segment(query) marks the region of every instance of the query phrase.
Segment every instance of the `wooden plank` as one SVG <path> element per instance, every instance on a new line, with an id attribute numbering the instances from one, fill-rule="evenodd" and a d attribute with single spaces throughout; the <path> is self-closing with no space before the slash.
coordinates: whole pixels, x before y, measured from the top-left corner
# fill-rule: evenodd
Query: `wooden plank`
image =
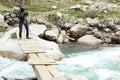
<path id="1" fill-rule="evenodd" d="M 51 66 L 46 66 L 49 71 L 54 78 L 56 80 L 67 80 L 60 74 L 61 73 L 57 71 L 54 65 L 49 65 Z"/>
<path id="2" fill-rule="evenodd" d="M 29 52 L 28 56 L 29 58 L 34 59 L 39 59 L 37 55 L 35 54 L 30 54 Z"/>
<path id="3" fill-rule="evenodd" d="M 39 65 L 56 65 L 56 63 L 51 61 L 47 61 L 47 62 L 43 60 L 37 59 L 31 59 L 31 57 L 28 61 L 29 64 L 34 65 L 32 64 Z"/>
<path id="4" fill-rule="evenodd" d="M 37 80 L 54 80 L 54 79 L 50 74 L 46 67 L 44 66 L 35 65 L 35 71 L 37 78 Z"/>
<path id="5" fill-rule="evenodd" d="M 44 53 L 37 53 L 38 57 L 42 60 L 49 61 L 53 61 L 54 62 L 56 61 Z"/>
<path id="6" fill-rule="evenodd" d="M 24 51 L 24 53 L 29 53 L 27 54 L 32 53 L 43 53 L 45 52 L 40 50 L 38 51 Z"/>

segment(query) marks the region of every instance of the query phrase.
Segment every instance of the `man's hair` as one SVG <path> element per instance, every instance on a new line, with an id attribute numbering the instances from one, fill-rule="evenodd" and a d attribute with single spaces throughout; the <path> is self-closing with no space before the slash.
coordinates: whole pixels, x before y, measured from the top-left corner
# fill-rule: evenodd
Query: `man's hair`
<path id="1" fill-rule="evenodd" d="M 24 8 L 20 8 L 20 12 L 22 13 L 26 10 Z"/>

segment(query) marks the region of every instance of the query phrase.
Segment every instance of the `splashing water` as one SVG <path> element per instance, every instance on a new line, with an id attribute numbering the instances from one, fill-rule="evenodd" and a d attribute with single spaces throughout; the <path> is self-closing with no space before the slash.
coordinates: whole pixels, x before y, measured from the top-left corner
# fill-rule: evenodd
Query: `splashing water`
<path id="1" fill-rule="evenodd" d="M 78 49 L 77 51 L 76 49 L 74 50 L 64 49 L 63 52 L 65 52 L 66 58 L 59 62 L 58 68 L 59 70 L 68 74 L 74 74 L 85 75 L 88 79 L 89 80 L 120 80 L 120 47 L 102 47 L 100 48 L 91 50 L 81 51 Z"/>

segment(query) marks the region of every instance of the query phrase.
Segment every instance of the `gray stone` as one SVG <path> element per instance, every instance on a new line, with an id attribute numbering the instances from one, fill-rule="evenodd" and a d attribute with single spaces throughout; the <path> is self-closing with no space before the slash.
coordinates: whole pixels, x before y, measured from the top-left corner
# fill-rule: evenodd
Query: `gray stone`
<path id="1" fill-rule="evenodd" d="M 94 36 L 100 39 L 101 37 L 102 39 L 102 34 L 99 30 L 98 32 L 94 33 Z"/>
<path id="2" fill-rule="evenodd" d="M 77 24 L 72 27 L 71 28 L 69 32 L 70 32 L 70 36 L 74 38 L 78 38 L 85 35 L 86 34 L 88 30 L 88 26 L 79 24 Z"/>
<path id="3" fill-rule="evenodd" d="M 99 24 L 99 19 L 97 18 L 91 19 L 93 18 L 87 18 L 86 21 L 91 27 L 97 27 Z"/>
<path id="4" fill-rule="evenodd" d="M 104 30 L 105 32 L 109 32 L 112 31 L 108 28 L 105 28 Z"/>
<path id="5" fill-rule="evenodd" d="M 98 39 L 95 37 L 91 35 L 86 35 L 78 39 L 78 43 L 80 44 L 91 45 L 98 45 L 102 44 L 102 40 Z"/>
<path id="6" fill-rule="evenodd" d="M 65 29 L 70 29 L 73 25 L 73 23 L 68 22 L 64 24 Z"/>
<path id="7" fill-rule="evenodd" d="M 112 43 L 120 44 L 120 37 L 116 36 L 112 36 Z"/>
<path id="8" fill-rule="evenodd" d="M 76 10 L 74 11 L 79 10 L 80 10 L 81 5 L 78 4 L 70 7 L 71 10 Z"/>
<path id="9" fill-rule="evenodd" d="M 119 37 L 120 37 L 120 31 L 118 31 L 114 34 Z"/>
<path id="10" fill-rule="evenodd" d="M 51 30 L 47 30 L 45 33 L 45 38 L 49 40 L 54 41 L 58 38 L 59 32 L 59 30 L 57 29 L 53 29 Z"/>
<path id="11" fill-rule="evenodd" d="M 17 17 L 16 16 L 16 14 L 11 14 L 10 16 L 13 18 Z"/>
<path id="12" fill-rule="evenodd" d="M 116 27 L 115 25 L 116 31 L 120 31 L 120 25 L 116 25 Z"/>

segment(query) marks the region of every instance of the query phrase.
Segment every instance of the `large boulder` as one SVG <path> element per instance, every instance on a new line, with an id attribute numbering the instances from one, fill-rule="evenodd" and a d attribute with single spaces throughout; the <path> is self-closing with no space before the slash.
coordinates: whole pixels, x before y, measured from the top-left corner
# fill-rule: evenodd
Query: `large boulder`
<path id="1" fill-rule="evenodd" d="M 78 39 L 78 43 L 80 44 L 91 45 L 100 45 L 102 42 L 102 40 L 98 39 L 95 37 L 91 35 L 86 35 Z"/>
<path id="2" fill-rule="evenodd" d="M 44 35 L 45 30 L 47 29 L 45 25 L 32 24 L 30 26 L 30 32 L 34 34 L 35 35 L 39 35 L 39 37 L 43 37 Z"/>
<path id="3" fill-rule="evenodd" d="M 39 33 L 38 27 L 36 27 L 30 26 L 30 29 L 35 28 L 33 32 L 30 33 L 33 35 L 29 35 L 32 37 L 33 41 L 35 41 L 37 45 L 40 49 L 43 49 L 46 53 L 47 54 L 48 53 L 52 58 L 52 55 L 55 60 L 59 60 L 63 58 L 64 57 L 64 53 L 63 55 L 62 53 L 59 48 L 59 47 L 56 43 L 51 41 L 52 42 L 44 40 L 40 38 L 39 39 L 37 34 Z M 18 27 L 14 28 L 5 33 L 3 37 L 0 38 L 0 51 L 6 51 L 13 52 L 9 54 L 15 55 L 13 54 L 16 53 L 16 55 L 19 54 L 23 55 L 22 54 L 24 53 L 19 44 L 17 39 L 11 39 L 11 34 L 15 33 L 17 31 L 18 33 Z M 37 33 L 34 33 L 35 32 Z M 13 57 L 14 59 L 14 56 Z"/>
<path id="4" fill-rule="evenodd" d="M 57 61 L 58 61 L 64 58 L 64 54 L 58 50 L 45 50 L 46 53 L 44 54 L 46 54 L 52 58 L 53 59 Z"/>
<path id="5" fill-rule="evenodd" d="M 73 26 L 70 30 L 70 36 L 74 38 L 78 38 L 85 35 L 88 30 L 88 26 L 79 24 L 77 24 Z"/>
<path id="6" fill-rule="evenodd" d="M 60 51 L 59 47 L 56 43 L 51 41 L 52 42 L 44 40 L 40 38 L 36 40 L 38 40 L 38 44 L 37 42 L 39 48 L 44 50 L 45 52 L 45 54 L 49 55 L 51 57 L 55 60 L 61 60 L 64 56 L 64 54 Z"/>
<path id="7" fill-rule="evenodd" d="M 59 32 L 59 31 L 56 27 L 56 29 L 47 30 L 45 33 L 45 37 L 47 40 L 54 41 L 58 38 Z"/>
<path id="8" fill-rule="evenodd" d="M 27 54 L 18 54 L 13 52 L 7 51 L 0 51 L 0 56 L 8 58 L 14 59 L 22 61 L 24 61 L 29 60 L 27 58 Z"/>

